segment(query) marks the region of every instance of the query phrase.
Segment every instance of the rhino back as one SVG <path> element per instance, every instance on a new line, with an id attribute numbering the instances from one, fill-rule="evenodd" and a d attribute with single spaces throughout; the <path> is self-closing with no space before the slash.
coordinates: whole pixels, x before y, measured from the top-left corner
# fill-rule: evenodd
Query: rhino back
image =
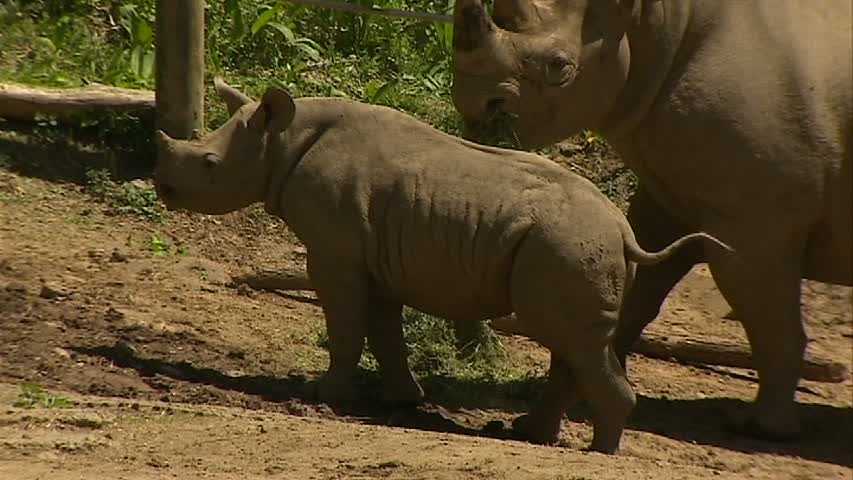
<path id="1" fill-rule="evenodd" d="M 624 157 L 660 202 L 694 229 L 702 229 L 723 217 L 772 218 L 773 208 L 785 212 L 787 218 L 803 227 L 819 222 L 841 170 L 842 162 L 849 160 L 850 102 L 850 4 L 844 0 L 819 3 L 794 0 L 743 2 L 701 1 L 694 2 L 692 17 L 670 75 L 650 113 L 638 131 L 622 148 Z"/>
<path id="2" fill-rule="evenodd" d="M 536 155 L 477 146 L 437 131 L 408 117 L 392 115 L 388 118 L 362 118 L 358 127 L 339 132 L 318 157 L 304 159 L 288 182 L 285 203 L 300 203 L 299 213 L 288 213 L 286 220 L 310 250 L 363 262 L 379 290 L 412 306 L 449 318 L 489 317 L 510 312 L 509 278 L 514 252 L 532 226 L 552 209 L 564 210 L 577 196 L 581 203 L 603 199 L 591 183 Z M 394 141 L 366 142 L 356 140 L 378 136 Z"/>

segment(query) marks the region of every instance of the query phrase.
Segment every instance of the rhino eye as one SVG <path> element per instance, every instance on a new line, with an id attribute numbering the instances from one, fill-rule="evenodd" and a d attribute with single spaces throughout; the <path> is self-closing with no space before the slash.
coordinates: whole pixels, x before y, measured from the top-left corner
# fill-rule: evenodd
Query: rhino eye
<path id="1" fill-rule="evenodd" d="M 206 153 L 203 157 L 203 164 L 205 168 L 210 169 L 214 168 L 219 164 L 220 160 L 216 154 L 212 153 Z"/>

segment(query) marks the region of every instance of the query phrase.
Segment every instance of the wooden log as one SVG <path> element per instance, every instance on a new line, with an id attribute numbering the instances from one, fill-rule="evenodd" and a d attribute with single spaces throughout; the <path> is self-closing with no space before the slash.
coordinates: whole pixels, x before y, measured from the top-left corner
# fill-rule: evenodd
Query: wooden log
<path id="1" fill-rule="evenodd" d="M 67 119 L 79 114 L 95 112 L 121 112 L 151 110 L 155 109 L 155 96 L 153 91 L 124 89 L 96 84 L 80 88 L 63 89 L 41 88 L 10 84 L 0 84 L 0 117 L 12 120 L 31 121 L 42 115 L 63 119 Z"/>
<path id="2" fill-rule="evenodd" d="M 174 138 L 187 139 L 193 136 L 193 131 L 202 131 L 204 123 L 203 84 L 204 78 L 204 0 L 156 0 L 156 92 L 157 112 L 156 125 Z"/>
<path id="3" fill-rule="evenodd" d="M 646 332 L 641 337 L 635 344 L 632 351 L 648 357 L 667 360 L 674 359 L 680 362 L 715 365 L 738 368 L 755 369 L 748 346 L 717 338 L 712 341 L 696 338 L 690 338 L 679 336 L 662 336 Z M 811 352 L 807 352 L 803 361 L 801 377 L 806 380 L 828 383 L 840 383 L 846 380 L 849 376 L 848 368 L 845 364 L 825 358 L 818 354 Z"/>

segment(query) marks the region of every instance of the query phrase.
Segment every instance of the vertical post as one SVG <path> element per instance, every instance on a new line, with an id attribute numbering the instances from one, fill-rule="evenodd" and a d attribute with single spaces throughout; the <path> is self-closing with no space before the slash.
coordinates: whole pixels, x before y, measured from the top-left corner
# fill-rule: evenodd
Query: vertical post
<path id="1" fill-rule="evenodd" d="M 174 138 L 186 139 L 191 137 L 193 130 L 201 131 L 204 123 L 204 88 L 204 0 L 156 0 L 156 103 L 157 111 L 156 122 L 158 127 Z"/>

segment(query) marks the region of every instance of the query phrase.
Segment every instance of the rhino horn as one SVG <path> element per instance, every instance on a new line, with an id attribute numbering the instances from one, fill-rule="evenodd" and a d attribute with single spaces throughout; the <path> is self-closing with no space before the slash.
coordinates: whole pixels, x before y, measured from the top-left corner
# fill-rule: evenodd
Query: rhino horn
<path id="1" fill-rule="evenodd" d="M 490 36 L 494 34 L 497 28 L 487 12 L 482 0 L 456 0 L 454 8 L 454 49 L 462 51 L 468 51 L 473 50 L 484 44 Z"/>

